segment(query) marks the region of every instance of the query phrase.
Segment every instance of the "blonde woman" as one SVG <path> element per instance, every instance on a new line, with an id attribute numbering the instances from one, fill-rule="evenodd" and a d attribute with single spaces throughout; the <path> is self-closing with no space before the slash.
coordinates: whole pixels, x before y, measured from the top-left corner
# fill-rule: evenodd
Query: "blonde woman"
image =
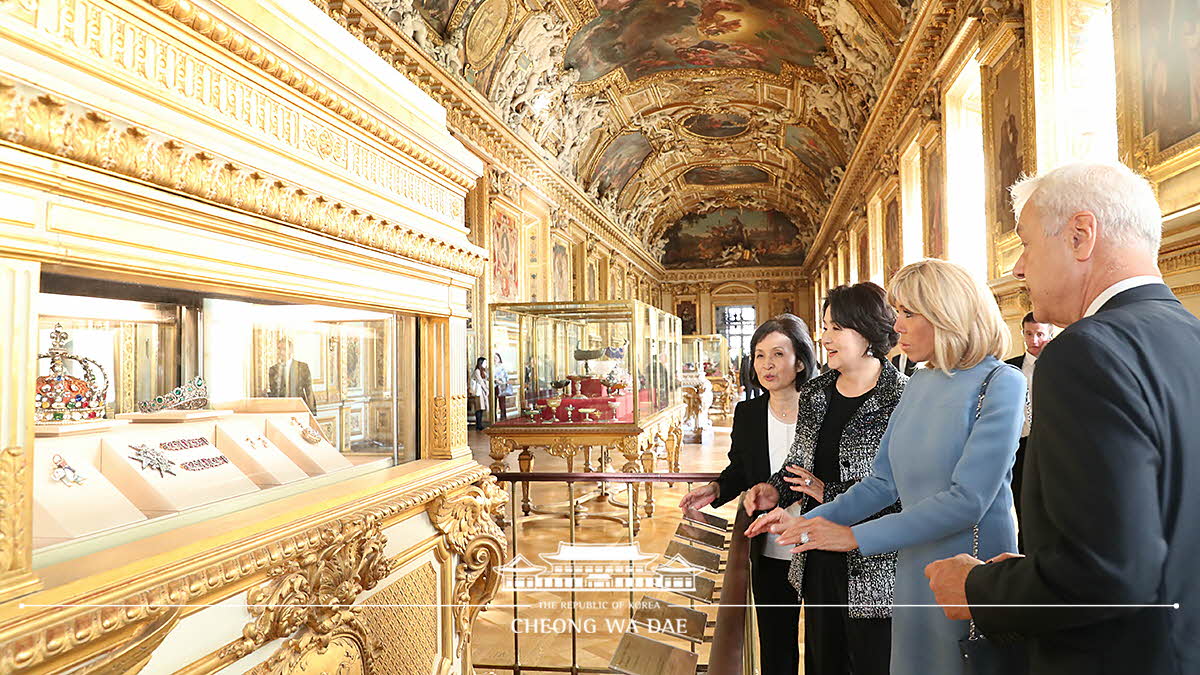
<path id="1" fill-rule="evenodd" d="M 923 571 L 930 562 L 973 551 L 973 532 L 978 525 L 978 558 L 987 560 L 1002 553 L 1016 551 L 1016 533 L 1012 515 L 1011 474 L 1023 418 L 1025 380 L 1021 371 L 999 360 L 1009 348 L 1009 334 L 991 292 L 957 264 L 929 258 L 903 267 L 892 280 L 889 300 L 896 309 L 899 345 L 911 361 L 926 362 L 910 379 L 881 440 L 871 475 L 838 497 L 798 518 L 778 508 L 755 521 L 747 533 L 748 537 L 765 530 L 779 534 L 779 543 L 799 545 L 792 552 L 858 550 L 864 557 L 897 550 L 896 584 L 892 622 L 891 674 L 898 675 L 962 672 L 957 642 L 968 635 L 968 622 L 948 620 L 936 603 Z M 904 510 L 865 522 L 859 522 L 900 499 Z"/>

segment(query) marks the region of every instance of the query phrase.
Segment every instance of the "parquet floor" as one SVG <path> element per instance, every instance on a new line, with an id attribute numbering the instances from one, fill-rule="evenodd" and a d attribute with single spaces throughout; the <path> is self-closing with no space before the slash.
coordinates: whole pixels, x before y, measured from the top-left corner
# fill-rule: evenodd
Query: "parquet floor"
<path id="1" fill-rule="evenodd" d="M 502 592 L 476 622 L 472 640 L 473 661 L 481 675 L 508 673 L 507 669 L 487 668 L 487 664 L 512 665 L 518 644 L 523 672 L 540 672 L 534 666 L 569 668 L 572 664 L 604 673 L 621 635 L 628 627 L 630 592 L 576 592 L 573 611 L 570 592 Z M 640 533 L 634 538 L 643 553 L 663 554 L 682 518 L 677 504 L 689 486 L 656 484 L 654 493 L 656 508 L 653 518 L 642 518 Z M 570 526 L 566 518 L 537 519 L 518 518 L 517 552 L 534 563 L 545 564 L 538 555 L 557 551 L 559 543 L 571 542 Z M 729 427 L 714 426 L 699 443 L 684 443 L 681 458 L 682 472 L 720 472 L 727 464 Z M 575 542 L 628 543 L 629 535 L 626 526 L 603 519 L 585 518 L 576 522 Z M 567 497 L 566 484 L 531 484 L 531 498 L 535 505 L 564 501 Z M 469 436 L 475 459 L 486 466 L 490 463 L 487 435 L 470 431 Z M 535 450 L 535 471 L 566 471 L 565 461 Z M 643 594 L 673 603 L 687 605 L 689 600 L 673 593 L 633 591 L 632 596 L 635 603 Z M 687 650 L 693 648 L 687 641 L 659 633 L 652 634 L 642 630 L 642 634 Z M 588 508 L 598 512 L 623 514 L 626 509 L 590 501 Z M 737 504 L 731 503 L 712 512 L 733 521 Z M 701 664 L 707 662 L 708 644 L 696 645 Z M 520 487 L 509 491 L 520 511 Z M 715 620 L 716 608 L 695 604 Z M 585 491 L 593 486 L 577 484 L 577 491 Z M 512 542 L 511 524 L 506 531 Z M 577 629 L 572 637 L 571 621 Z"/>

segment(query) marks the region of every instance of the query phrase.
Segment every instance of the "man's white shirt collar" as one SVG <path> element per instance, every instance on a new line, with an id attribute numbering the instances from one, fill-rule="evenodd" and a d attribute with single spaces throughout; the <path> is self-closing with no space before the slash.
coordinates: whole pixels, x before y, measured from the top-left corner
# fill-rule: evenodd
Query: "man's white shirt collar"
<path id="1" fill-rule="evenodd" d="M 1086 318 L 1095 314 L 1102 306 L 1119 293 L 1138 287 L 1151 284 L 1164 284 L 1160 276 L 1142 275 L 1121 280 L 1106 289 L 1091 302 L 1082 318 Z"/>

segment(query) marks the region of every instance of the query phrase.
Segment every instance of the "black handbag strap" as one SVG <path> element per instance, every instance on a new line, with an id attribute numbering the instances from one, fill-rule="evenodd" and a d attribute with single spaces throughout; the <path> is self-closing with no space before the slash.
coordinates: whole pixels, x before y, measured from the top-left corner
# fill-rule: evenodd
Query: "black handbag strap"
<path id="1" fill-rule="evenodd" d="M 978 421 L 981 414 L 988 386 L 993 377 L 1001 370 L 1006 367 L 1012 367 L 1007 364 L 1002 364 L 994 368 L 985 378 L 980 388 L 974 417 L 974 421 Z M 979 554 L 979 529 L 978 524 L 973 525 L 972 557 L 978 558 Z M 973 618 L 970 622 L 970 626 L 968 640 L 974 640 L 978 639 L 978 632 Z"/>

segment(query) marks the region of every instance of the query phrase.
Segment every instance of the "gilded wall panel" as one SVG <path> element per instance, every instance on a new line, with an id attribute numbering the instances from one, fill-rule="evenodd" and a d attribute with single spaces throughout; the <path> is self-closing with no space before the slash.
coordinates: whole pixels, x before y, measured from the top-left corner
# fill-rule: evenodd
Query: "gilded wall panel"
<path id="1" fill-rule="evenodd" d="M 376 656 L 376 664 L 380 672 L 397 675 L 425 675 L 430 673 L 438 656 L 439 632 L 438 609 L 438 578 L 433 564 L 429 561 L 371 597 L 363 605 L 362 622 L 369 637 L 379 642 L 381 646 Z"/>
<path id="2" fill-rule="evenodd" d="M 305 186 L 295 185 L 258 168 L 241 164 L 177 137 L 142 126 L 31 84 L 0 76 L 0 119 L 13 122 L 0 130 L 0 137 L 27 147 L 77 161 L 257 215 L 280 220 L 324 234 L 475 276 L 482 269 L 483 259 L 478 252 L 421 233 L 341 203 Z"/>
<path id="3" fill-rule="evenodd" d="M 436 184 L 413 169 L 300 109 L 260 84 L 254 83 L 231 67 L 200 54 L 195 49 L 170 38 L 146 22 L 131 17 L 106 3 L 83 0 L 59 0 L 57 27 L 52 33 L 30 34 L 27 38 L 63 49 L 77 68 L 88 63 L 93 74 L 127 77 L 132 85 L 173 102 L 176 108 L 191 112 L 202 109 L 245 132 L 254 132 L 376 186 L 390 194 L 401 195 L 451 222 L 462 223 L 462 195 Z"/>

